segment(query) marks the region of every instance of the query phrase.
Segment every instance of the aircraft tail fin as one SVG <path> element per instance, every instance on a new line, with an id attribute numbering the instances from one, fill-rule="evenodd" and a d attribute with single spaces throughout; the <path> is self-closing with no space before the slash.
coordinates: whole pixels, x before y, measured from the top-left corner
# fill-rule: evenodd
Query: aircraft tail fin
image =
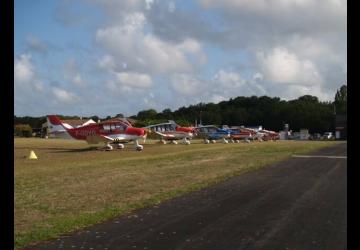
<path id="1" fill-rule="evenodd" d="M 61 121 L 56 115 L 48 115 L 47 117 L 48 127 L 49 125 L 50 134 L 54 134 L 55 136 L 60 137 L 68 138 L 69 136 L 67 130 L 73 128 L 69 125 L 65 126 Z M 70 137 L 71 139 L 71 136 Z"/>
<path id="2" fill-rule="evenodd" d="M 48 115 L 47 118 L 48 123 L 52 125 L 61 125 L 62 127 L 62 123 L 60 119 L 55 115 Z"/>

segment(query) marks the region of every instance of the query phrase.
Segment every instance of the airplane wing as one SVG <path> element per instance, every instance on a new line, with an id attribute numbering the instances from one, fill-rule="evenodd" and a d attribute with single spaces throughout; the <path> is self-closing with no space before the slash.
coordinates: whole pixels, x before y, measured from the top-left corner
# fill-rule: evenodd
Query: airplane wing
<path id="1" fill-rule="evenodd" d="M 110 137 L 105 135 L 91 135 L 93 136 L 88 136 L 86 137 L 86 141 L 90 144 L 96 144 L 102 142 L 112 142 L 121 141 L 125 139 L 124 137 L 120 136 L 119 136 L 115 138 Z"/>
<path id="2" fill-rule="evenodd" d="M 171 134 L 165 134 L 157 131 L 153 131 L 156 133 L 160 135 L 161 136 L 166 137 L 175 138 L 175 135 Z"/>

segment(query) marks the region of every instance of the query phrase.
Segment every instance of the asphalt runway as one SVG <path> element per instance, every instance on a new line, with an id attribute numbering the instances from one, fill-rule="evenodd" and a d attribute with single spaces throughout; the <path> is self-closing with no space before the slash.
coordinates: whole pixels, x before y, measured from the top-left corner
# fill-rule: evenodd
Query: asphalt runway
<path id="1" fill-rule="evenodd" d="M 140 210 L 134 213 L 100 224 L 79 232 L 36 246 L 31 249 L 169 249 L 265 249 L 269 250 L 290 249 L 347 249 L 347 144 L 343 143 L 334 147 L 314 152 L 308 155 L 296 155 L 290 159 L 259 170 L 247 173 L 206 189 L 180 197 L 150 208 Z"/>

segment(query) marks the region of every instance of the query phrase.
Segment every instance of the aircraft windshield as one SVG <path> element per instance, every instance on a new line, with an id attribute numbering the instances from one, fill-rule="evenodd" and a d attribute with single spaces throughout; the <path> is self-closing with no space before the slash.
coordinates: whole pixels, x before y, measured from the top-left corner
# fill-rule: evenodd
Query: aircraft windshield
<path id="1" fill-rule="evenodd" d="M 151 129 L 151 130 L 161 132 L 170 131 L 174 131 L 176 126 L 172 124 L 161 124 L 159 125 L 153 126 Z"/>
<path id="2" fill-rule="evenodd" d="M 103 130 L 108 131 L 116 131 L 120 130 L 122 131 L 126 129 L 128 127 L 124 124 L 120 123 L 115 123 L 111 124 L 104 124 L 103 126 Z"/>

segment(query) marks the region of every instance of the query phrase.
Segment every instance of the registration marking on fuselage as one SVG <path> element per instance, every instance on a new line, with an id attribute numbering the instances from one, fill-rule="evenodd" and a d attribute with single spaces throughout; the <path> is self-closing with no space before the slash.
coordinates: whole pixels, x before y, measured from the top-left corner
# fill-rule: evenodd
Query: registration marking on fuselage
<path id="1" fill-rule="evenodd" d="M 321 155 L 292 155 L 292 157 L 299 158 L 323 158 L 338 159 L 347 159 L 347 156 L 337 156 Z"/>

